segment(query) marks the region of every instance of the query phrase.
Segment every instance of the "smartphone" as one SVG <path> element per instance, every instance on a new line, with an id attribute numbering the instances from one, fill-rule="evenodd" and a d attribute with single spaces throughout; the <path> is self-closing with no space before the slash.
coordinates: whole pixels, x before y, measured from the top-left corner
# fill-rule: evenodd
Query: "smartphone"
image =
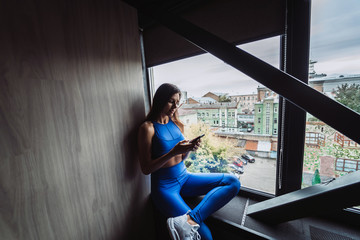
<path id="1" fill-rule="evenodd" d="M 196 141 L 206 135 L 204 134 L 201 135 L 191 140 L 190 139 L 190 143 L 192 143 Z"/>

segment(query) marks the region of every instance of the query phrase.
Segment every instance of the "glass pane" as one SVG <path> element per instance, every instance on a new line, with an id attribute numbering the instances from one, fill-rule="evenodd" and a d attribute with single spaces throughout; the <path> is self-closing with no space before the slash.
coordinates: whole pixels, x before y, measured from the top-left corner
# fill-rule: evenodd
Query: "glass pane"
<path id="1" fill-rule="evenodd" d="M 185 124 L 185 138 L 191 139 L 203 133 L 202 144 L 198 151 L 191 153 L 185 163 L 190 172 L 228 172 L 237 176 L 244 187 L 275 194 L 277 137 L 278 127 L 278 95 L 235 69 L 209 54 L 202 55 L 157 66 L 151 69 L 154 83 L 155 90 L 164 82 L 169 82 L 178 86 L 182 91 L 182 105 L 179 111 L 181 121 Z M 275 37 L 239 46 L 242 49 L 277 67 L 279 62 L 279 51 L 280 41 L 279 37 Z"/>
<path id="2" fill-rule="evenodd" d="M 309 85 L 317 90 L 347 106 L 360 114 L 360 26 L 359 1 L 353 0 L 349 0 L 344 4 L 335 0 L 323 0 L 321 1 L 312 1 L 312 18 L 310 49 L 309 80 Z M 355 171 L 359 171 L 360 157 L 360 146 L 353 141 L 349 139 L 341 133 L 330 127 L 312 115 L 308 114 L 307 118 L 306 131 L 302 188 L 306 187 L 333 179 Z M 314 181 L 314 179 L 319 179 L 319 181 Z"/>

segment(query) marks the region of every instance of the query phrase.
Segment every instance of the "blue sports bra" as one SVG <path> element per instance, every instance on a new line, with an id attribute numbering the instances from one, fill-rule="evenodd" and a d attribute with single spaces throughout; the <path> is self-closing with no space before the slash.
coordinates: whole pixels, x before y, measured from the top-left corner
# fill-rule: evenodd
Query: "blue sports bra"
<path id="1" fill-rule="evenodd" d="M 152 155 L 152 159 L 155 159 L 167 153 L 179 142 L 185 139 L 182 133 L 177 125 L 169 118 L 169 120 L 167 124 L 162 124 L 152 121 L 154 127 L 155 133 L 152 139 L 152 150 L 151 148 Z"/>

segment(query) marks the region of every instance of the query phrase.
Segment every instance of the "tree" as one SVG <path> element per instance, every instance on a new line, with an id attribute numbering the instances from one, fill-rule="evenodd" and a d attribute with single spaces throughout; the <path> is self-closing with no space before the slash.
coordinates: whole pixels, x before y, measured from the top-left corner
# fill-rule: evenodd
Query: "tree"
<path id="1" fill-rule="evenodd" d="M 228 172 L 227 167 L 228 163 L 227 159 L 234 154 L 230 143 L 225 139 L 221 139 L 213 135 L 214 134 L 210 131 L 210 127 L 204 123 L 197 123 L 199 124 L 194 124 L 189 127 L 185 131 L 186 138 L 191 139 L 204 133 L 206 134 L 201 140 L 201 144 L 199 149 L 195 152 L 191 152 L 189 156 L 185 161 L 186 166 L 190 172 Z"/>
<path id="2" fill-rule="evenodd" d="M 231 102 L 231 98 L 227 96 L 227 94 L 223 95 L 222 94 L 219 98 L 219 102 Z"/>
<path id="3" fill-rule="evenodd" d="M 341 103 L 353 110 L 359 113 L 360 113 L 360 85 L 358 84 L 352 84 L 350 85 L 346 83 L 340 86 L 339 85 L 335 91 L 336 96 L 335 97 L 336 100 Z"/>
<path id="4" fill-rule="evenodd" d="M 312 185 L 315 185 L 321 183 L 321 179 L 320 176 L 319 171 L 320 170 L 316 169 L 313 176 L 312 181 Z"/>

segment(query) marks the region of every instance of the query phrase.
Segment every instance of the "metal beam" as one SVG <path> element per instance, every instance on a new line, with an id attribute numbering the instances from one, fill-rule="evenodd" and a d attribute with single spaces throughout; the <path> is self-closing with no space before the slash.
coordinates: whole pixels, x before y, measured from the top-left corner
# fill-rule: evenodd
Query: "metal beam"
<path id="1" fill-rule="evenodd" d="M 162 12 L 158 12 L 156 8 L 148 7 L 144 8 L 134 5 L 132 1 L 125 1 L 129 4 L 135 7 L 144 14 L 151 17 L 205 51 L 213 55 L 277 93 L 304 110 L 315 116 L 342 133 L 354 141 L 360 144 L 360 128 L 355 127 L 360 121 L 360 115 L 354 111 L 310 87 L 298 79 L 278 69 L 248 53 L 238 48 L 232 44 L 210 33 L 186 20 L 172 14 Z"/>
<path id="2" fill-rule="evenodd" d="M 248 207 L 247 216 L 249 216 L 263 221 L 275 224 L 296 219 L 303 217 L 314 216 L 325 212 L 329 212 L 355 206 L 360 204 L 360 194 L 358 194 L 360 190 L 360 171 L 357 171 L 338 178 L 328 183 L 320 184 L 282 195 L 275 198 L 254 204 Z"/>
<path id="3" fill-rule="evenodd" d="M 277 170 L 276 187 L 275 192 L 277 196 L 300 189 L 301 187 L 304 153 L 306 114 L 303 110 L 281 96 L 279 99 L 279 122 L 277 158 L 278 159 Z M 285 35 L 281 37 L 281 70 L 297 78 L 304 83 L 308 82 L 309 57 L 310 39 L 310 13 L 311 5 L 309 0 L 287 0 L 286 13 L 286 30 Z"/>

